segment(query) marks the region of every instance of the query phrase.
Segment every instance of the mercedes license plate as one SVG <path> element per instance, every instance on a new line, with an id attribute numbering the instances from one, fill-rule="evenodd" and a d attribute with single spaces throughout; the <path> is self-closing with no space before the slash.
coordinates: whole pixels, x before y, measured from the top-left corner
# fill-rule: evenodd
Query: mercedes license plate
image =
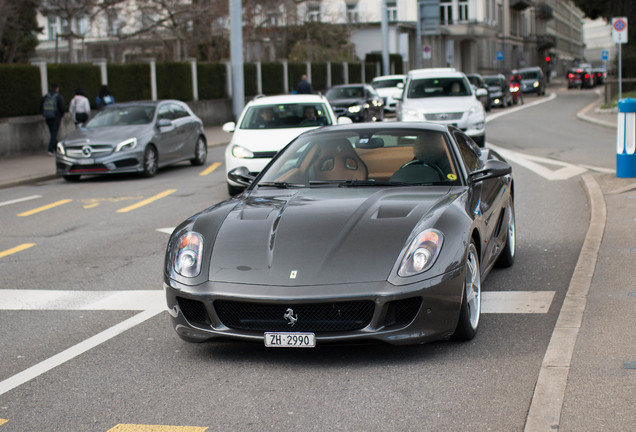
<path id="1" fill-rule="evenodd" d="M 266 347 L 290 347 L 305 348 L 316 347 L 315 333 L 301 332 L 265 332 L 264 335 L 265 336 L 264 341 Z"/>
<path id="2" fill-rule="evenodd" d="M 90 165 L 94 164 L 94 159 L 92 158 L 87 158 L 85 159 L 78 159 L 76 160 L 77 164 L 82 165 Z"/>

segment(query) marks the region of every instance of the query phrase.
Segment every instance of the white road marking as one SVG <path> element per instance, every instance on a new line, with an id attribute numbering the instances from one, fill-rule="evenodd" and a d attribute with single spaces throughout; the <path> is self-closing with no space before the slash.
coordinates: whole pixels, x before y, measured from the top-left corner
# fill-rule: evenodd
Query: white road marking
<path id="1" fill-rule="evenodd" d="M 556 291 L 484 291 L 482 298 L 482 313 L 498 313 L 502 314 L 521 313 L 526 314 L 547 313 L 554 297 Z"/>
<path id="2" fill-rule="evenodd" d="M 557 96 L 556 93 L 552 93 L 546 98 L 542 98 L 538 100 L 534 101 L 530 103 L 525 103 L 514 108 L 507 108 L 507 109 L 495 114 L 488 114 L 486 119 L 486 123 L 487 123 L 500 117 L 506 115 L 538 105 L 544 103 L 554 100 Z"/>
<path id="3" fill-rule="evenodd" d="M 488 147 L 494 150 L 507 160 L 514 162 L 532 171 L 548 180 L 556 181 L 557 180 L 566 180 L 586 172 L 586 168 L 568 163 L 551 159 L 525 154 L 502 148 L 488 143 Z M 558 169 L 552 170 L 544 165 L 560 167 Z"/>
<path id="4" fill-rule="evenodd" d="M 8 205 L 10 205 L 22 202 L 40 198 L 43 197 L 40 195 L 34 195 L 26 197 L 25 197 L 7 201 L 3 202 L 0 202 L 0 207 Z"/>

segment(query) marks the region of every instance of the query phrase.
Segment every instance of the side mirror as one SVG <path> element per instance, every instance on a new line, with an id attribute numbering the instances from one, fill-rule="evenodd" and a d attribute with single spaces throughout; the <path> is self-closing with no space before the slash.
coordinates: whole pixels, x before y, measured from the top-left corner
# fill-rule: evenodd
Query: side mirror
<path id="1" fill-rule="evenodd" d="M 396 100 L 401 101 L 403 100 L 403 90 L 402 92 L 396 93 L 392 95 L 392 98 Z"/>
<path id="2" fill-rule="evenodd" d="M 251 175 L 248 168 L 243 166 L 239 166 L 229 171 L 227 175 L 229 179 L 243 186 L 249 186 L 255 178 L 255 177 Z"/>
<path id="3" fill-rule="evenodd" d="M 402 90 L 403 88 L 404 90 L 404 83 L 400 83 L 402 82 L 396 84 L 398 85 L 396 86 L 397 88 Z"/>
<path id="4" fill-rule="evenodd" d="M 476 182 L 482 181 L 487 179 L 501 177 L 506 175 L 511 174 L 512 170 L 511 166 L 505 162 L 495 159 L 489 159 L 485 164 L 483 168 L 475 171 L 469 174 L 471 181 Z"/>
<path id="5" fill-rule="evenodd" d="M 350 124 L 354 123 L 352 121 L 349 117 L 345 116 L 340 116 L 342 117 L 338 117 L 338 119 L 337 124 L 340 125 L 346 124 Z"/>
<path id="6" fill-rule="evenodd" d="M 161 119 L 157 121 L 157 127 L 161 129 L 164 128 L 168 128 L 173 127 L 173 123 L 171 120 L 167 119 Z"/>
<path id="7" fill-rule="evenodd" d="M 236 127 L 236 126 L 235 122 L 228 122 L 224 124 L 223 123 L 222 129 L 223 131 L 228 133 L 232 133 L 235 131 Z"/>
<path id="8" fill-rule="evenodd" d="M 478 88 L 476 91 L 476 96 L 479 97 L 484 97 L 488 95 L 488 91 L 486 89 L 482 88 Z"/>

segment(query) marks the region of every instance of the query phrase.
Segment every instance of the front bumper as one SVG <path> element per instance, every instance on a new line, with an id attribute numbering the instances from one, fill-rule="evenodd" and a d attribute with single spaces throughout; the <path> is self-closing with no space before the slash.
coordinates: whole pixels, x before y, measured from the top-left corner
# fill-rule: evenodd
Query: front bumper
<path id="1" fill-rule="evenodd" d="M 427 342 L 447 338 L 454 332 L 458 319 L 463 289 L 464 269 L 460 268 L 443 275 L 405 286 L 395 286 L 386 282 L 358 283 L 323 286 L 280 287 L 210 282 L 196 286 L 186 286 L 164 277 L 164 285 L 168 308 L 175 331 L 182 339 L 192 342 L 228 339 L 263 343 L 265 331 L 309 331 L 315 333 L 317 344 L 327 343 L 376 341 L 398 345 Z M 283 318 L 288 307 L 296 310 L 298 320 L 293 327 Z"/>
<path id="2" fill-rule="evenodd" d="M 79 175 L 102 174 L 127 173 L 138 173 L 143 171 L 143 152 L 127 152 L 119 152 L 93 158 L 78 158 L 70 157 L 56 153 L 56 171 L 57 175 Z"/>

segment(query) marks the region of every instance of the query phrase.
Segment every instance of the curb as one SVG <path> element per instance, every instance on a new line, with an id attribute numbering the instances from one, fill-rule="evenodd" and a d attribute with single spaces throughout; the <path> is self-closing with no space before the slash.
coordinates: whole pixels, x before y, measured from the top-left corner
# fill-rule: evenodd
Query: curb
<path id="1" fill-rule="evenodd" d="M 598 104 L 599 104 L 599 100 L 596 100 L 578 112 L 577 111 L 576 117 L 580 120 L 593 124 L 605 127 L 607 128 L 616 129 L 617 127 L 616 123 L 613 123 L 597 119 L 593 117 L 587 115 L 587 112 Z"/>

